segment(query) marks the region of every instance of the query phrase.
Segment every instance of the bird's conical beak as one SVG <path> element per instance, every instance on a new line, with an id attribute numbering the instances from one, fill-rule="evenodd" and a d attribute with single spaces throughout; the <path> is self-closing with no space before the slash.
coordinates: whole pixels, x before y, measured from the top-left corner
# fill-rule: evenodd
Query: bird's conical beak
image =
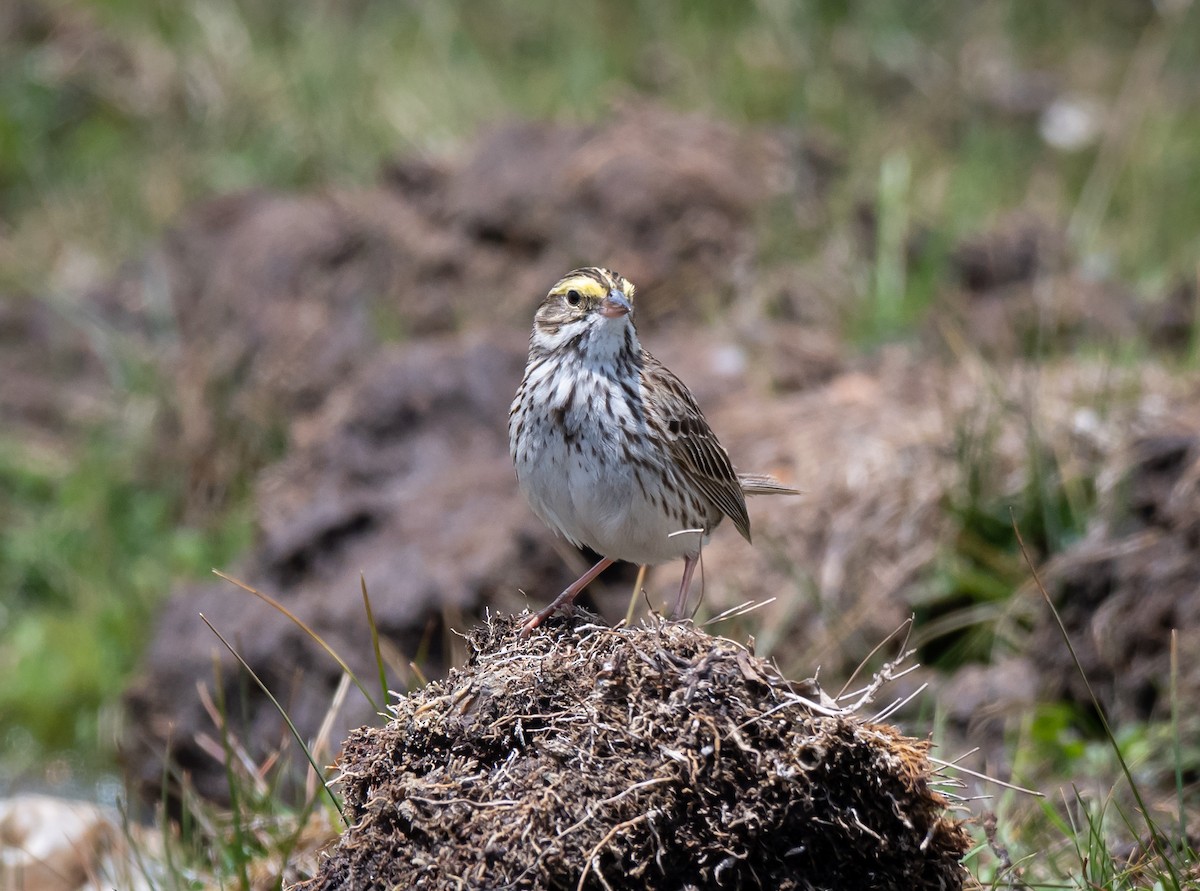
<path id="1" fill-rule="evenodd" d="M 600 308 L 600 314 L 607 318 L 618 318 L 632 313 L 632 306 L 621 290 L 612 289 L 602 302 Z"/>

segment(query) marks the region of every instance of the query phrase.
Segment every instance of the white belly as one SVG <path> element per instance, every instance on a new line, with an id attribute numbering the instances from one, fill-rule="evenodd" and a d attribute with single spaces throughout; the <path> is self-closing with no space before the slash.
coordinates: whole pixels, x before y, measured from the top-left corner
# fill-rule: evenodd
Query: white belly
<path id="1" fill-rule="evenodd" d="M 516 414 L 510 424 L 510 439 L 518 480 L 534 511 L 544 522 L 577 545 L 586 546 L 603 556 L 639 564 L 658 564 L 698 553 L 702 537 L 684 519 L 706 513 L 698 504 L 685 511 L 677 496 L 664 493 L 658 478 L 664 473 L 672 476 L 676 492 L 684 487 L 675 466 L 666 463 L 647 445 L 645 421 L 639 421 L 612 392 L 607 402 L 603 396 L 612 383 L 598 376 L 585 386 L 576 385 L 571 406 L 560 405 L 551 391 L 536 380 L 525 382 L 533 391 L 519 420 L 526 426 L 521 447 L 515 442 Z M 639 460 L 631 461 L 626 454 L 626 445 Z M 608 415 L 593 409 L 608 404 Z"/>
<path id="2" fill-rule="evenodd" d="M 700 534 L 684 531 L 686 525 L 671 516 L 643 492 L 634 472 L 630 468 L 577 453 L 560 441 L 548 442 L 545 447 L 530 455 L 531 461 L 517 463 L 518 477 L 535 512 L 550 526 L 576 544 L 588 547 L 604 556 L 640 564 L 657 564 L 699 552 Z"/>

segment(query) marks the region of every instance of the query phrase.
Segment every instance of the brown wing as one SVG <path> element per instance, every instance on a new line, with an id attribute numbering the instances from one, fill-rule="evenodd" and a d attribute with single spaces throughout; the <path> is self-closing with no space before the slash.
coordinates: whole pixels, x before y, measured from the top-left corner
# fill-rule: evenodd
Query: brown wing
<path id="1" fill-rule="evenodd" d="M 750 541 L 750 523 L 742 488 L 728 455 L 709 426 L 692 395 L 683 382 L 651 355 L 643 351 L 642 388 L 649 421 L 660 431 L 666 441 L 669 453 L 690 483 L 710 502 L 731 520 L 741 535 Z"/>

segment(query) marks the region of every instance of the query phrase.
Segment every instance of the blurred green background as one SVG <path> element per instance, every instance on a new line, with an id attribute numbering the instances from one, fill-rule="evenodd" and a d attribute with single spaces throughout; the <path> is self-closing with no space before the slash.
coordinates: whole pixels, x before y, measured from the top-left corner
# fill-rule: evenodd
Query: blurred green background
<path id="1" fill-rule="evenodd" d="M 944 245 L 1021 207 L 1062 223 L 1082 266 L 1153 296 L 1196 276 L 1200 251 L 1200 16 L 1190 3 L 915 0 L 888 2 L 666 0 L 447 2 L 228 0 L 7 0 L 0 12 L 0 302 L 47 299 L 69 318 L 81 295 L 145 252 L 186 209 L 202 199 L 247 187 L 299 190 L 372 183 L 387 160 L 406 155 L 455 155 L 487 124 L 516 117 L 592 121 L 616 101 L 636 95 L 747 126 L 791 128 L 825 141 L 843 169 L 830 200 L 833 230 L 848 232 L 864 202 L 905 233 L 922 230 Z M 152 367 L 120 355 L 106 369 L 122 400 L 118 413 L 38 439 L 6 424 L 0 435 L 0 778 L 111 764 L 116 727 L 115 703 L 138 658 L 156 609 L 175 582 L 229 564 L 252 540 L 250 493 L 242 490 L 202 517 L 185 513 L 179 482 L 154 471 L 148 416 L 161 388 Z M 880 339 L 904 337 L 946 275 L 936 249 L 924 267 L 901 270 L 901 312 L 865 289 L 854 332 L 864 350 Z M 772 241 L 768 230 L 763 251 L 814 249 L 827 232 Z"/>
<path id="2" fill-rule="evenodd" d="M 1198 124 L 1195 88 L 1200 33 L 1187 3 L 1122 0 L 1086 4 L 1030 2 L 584 3 L 567 6 L 535 2 L 415 4 L 353 0 L 322 2 L 13 2 L 5 4 L 0 86 L 0 209 L 6 224 L 0 259 L 0 281 L 10 293 L 69 287 L 136 254 L 190 203 L 203 196 L 251 186 L 294 188 L 372 180 L 380 161 L 402 153 L 453 151 L 487 122 L 512 116 L 592 119 L 613 99 L 636 93 L 745 124 L 776 124 L 829 132 L 850 167 L 849 197 L 870 193 L 886 154 L 902 152 L 912 163 L 912 212 L 953 231 L 970 229 L 1006 208 L 1033 204 L 1070 214 L 1078 236 L 1137 280 L 1163 278 L 1194 261 L 1197 251 Z M 1040 130 L 1072 128 L 1080 133 L 1067 152 L 1052 150 Z M 1045 109 L 1047 92 L 1063 101 Z"/>

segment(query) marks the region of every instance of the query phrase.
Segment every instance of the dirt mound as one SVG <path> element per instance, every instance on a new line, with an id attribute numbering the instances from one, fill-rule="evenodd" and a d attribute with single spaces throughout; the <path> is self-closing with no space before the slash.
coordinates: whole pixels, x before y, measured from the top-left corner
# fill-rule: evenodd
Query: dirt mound
<path id="1" fill-rule="evenodd" d="M 852 670 L 880 639 L 900 625 L 937 585 L 944 555 L 956 553 L 964 521 L 949 507 L 972 497 L 982 510 L 1021 504 L 1038 469 L 1031 460 L 1031 447 L 1045 448 L 1066 482 L 1042 479 L 1039 485 L 1090 485 L 1099 477 L 1105 483 L 1100 505 L 1122 500 L 1115 482 L 1128 444 L 1174 420 L 1183 429 L 1199 409 L 1195 376 L 1181 378 L 1149 361 L 1131 369 L 1076 359 L 996 368 L 981 362 L 942 363 L 911 349 L 895 348 L 837 374 L 822 385 L 765 400 L 734 398 L 714 403 L 708 417 L 740 465 L 775 473 L 804 491 L 800 499 L 755 500 L 749 505 L 755 525 L 754 548 L 717 532 L 704 551 L 706 609 L 716 613 L 769 590 L 780 599 L 760 609 L 744 627 L 792 674 L 813 663 L 836 676 Z M 1031 642 L 1025 629 L 1010 640 L 1019 653 L 1067 655 L 1061 641 L 1042 636 Z M 1025 591 L 1010 604 L 1017 621 L 1033 625 L 1046 619 L 1037 593 Z M 1161 630 L 1141 644 L 1166 659 L 1165 636 Z M 1068 674 L 1057 664 L 1047 672 L 1061 684 Z M 1080 632 L 1091 636 L 1090 614 L 1083 610 Z M 1029 574 L 1015 556 L 1017 584 Z M 979 491 L 971 496 L 972 472 L 980 473 Z"/>
<path id="2" fill-rule="evenodd" d="M 802 148 L 777 135 L 738 129 L 698 115 L 681 115 L 650 104 L 631 103 L 619 106 L 600 124 L 576 127 L 542 123 L 523 123 L 501 127 L 483 139 L 476 153 L 446 185 L 443 211 L 456 230 L 477 248 L 460 257 L 461 284 L 477 284 L 488 291 L 501 281 L 529 287 L 496 295 L 523 322 L 533 302 L 523 295 L 541 295 L 542 281 L 587 259 L 601 257 L 644 289 L 653 289 L 658 297 L 643 319 L 656 318 L 684 307 L 689 312 L 721 305 L 733 298 L 736 270 L 753 256 L 755 211 L 773 194 L 798 191 L 802 180 L 824 177 Z M 473 291 L 457 293 L 459 303 Z"/>
<path id="3" fill-rule="evenodd" d="M 1200 651 L 1200 437 L 1193 432 L 1200 426 L 1200 405 L 1190 423 L 1178 416 L 1176 430 L 1144 436 L 1131 445 L 1118 475 L 1110 508 L 1084 541 L 1066 553 L 1047 570 L 1048 585 L 1090 684 L 1109 715 L 1120 721 L 1170 717 L 1170 634 L 1177 630 L 1179 654 Z M 1087 711 L 1093 707 L 1088 691 L 1061 639 L 1058 627 L 1047 614 L 1036 631 L 1031 653 L 1041 672 L 1043 696 L 1074 702 Z M 1182 658 L 1179 665 L 1178 705 L 1200 702 L 1200 670 L 1192 659 Z M 1184 720 L 1193 722 L 1194 716 L 1185 711 Z"/>
<path id="4" fill-rule="evenodd" d="M 1068 249 L 1070 240 L 1064 228 L 1026 212 L 1015 212 L 1000 219 L 990 228 L 966 237 L 951 249 L 948 260 L 958 286 L 947 287 L 938 298 L 939 309 L 927 322 L 944 336 L 948 326 L 959 328 L 969 343 L 989 356 L 1005 361 L 1019 356 L 1042 357 L 1093 346 L 1125 343 L 1143 338 L 1161 348 L 1186 353 L 1195 316 L 1194 287 L 1187 281 L 1149 299 L 1111 276 L 1085 267 Z"/>
<path id="5" fill-rule="evenodd" d="M 159 249 L 128 276 L 94 292 L 92 300 L 111 325 L 139 342 L 144 355 L 153 356 L 163 369 L 167 392 L 158 413 L 160 461 L 187 479 L 192 511 L 199 514 L 226 501 L 229 490 L 243 485 L 287 437 L 289 420 L 319 410 L 325 398 L 378 350 L 378 300 L 392 288 L 395 272 L 390 245 L 353 209 L 328 196 L 289 196 L 252 191 L 223 196 L 200 206 L 168 234 Z"/>
<path id="6" fill-rule="evenodd" d="M 306 891 L 375 887 L 440 888 L 594 888 L 961 889 L 967 876 L 959 861 L 970 843 L 960 824 L 946 815 L 948 801 L 933 789 L 927 743 L 906 738 L 890 726 L 861 721 L 837 707 L 812 681 L 789 683 L 768 663 L 731 641 L 711 637 L 687 624 L 655 622 L 639 628 L 608 629 L 578 616 L 554 619 L 526 641 L 517 639 L 518 618 L 492 621 L 469 637 L 472 654 L 466 667 L 397 702 L 389 725 L 354 732 L 339 761 L 350 826 Z"/>
<path id="7" fill-rule="evenodd" d="M 1026 213 L 1019 213 L 1002 220 L 990 229 L 964 238 L 951 252 L 951 265 L 962 285 L 971 292 L 978 294 L 993 293 L 1006 287 L 1028 282 L 1043 273 L 1062 269 L 1066 264 L 1066 236 L 1064 232 Z"/>

